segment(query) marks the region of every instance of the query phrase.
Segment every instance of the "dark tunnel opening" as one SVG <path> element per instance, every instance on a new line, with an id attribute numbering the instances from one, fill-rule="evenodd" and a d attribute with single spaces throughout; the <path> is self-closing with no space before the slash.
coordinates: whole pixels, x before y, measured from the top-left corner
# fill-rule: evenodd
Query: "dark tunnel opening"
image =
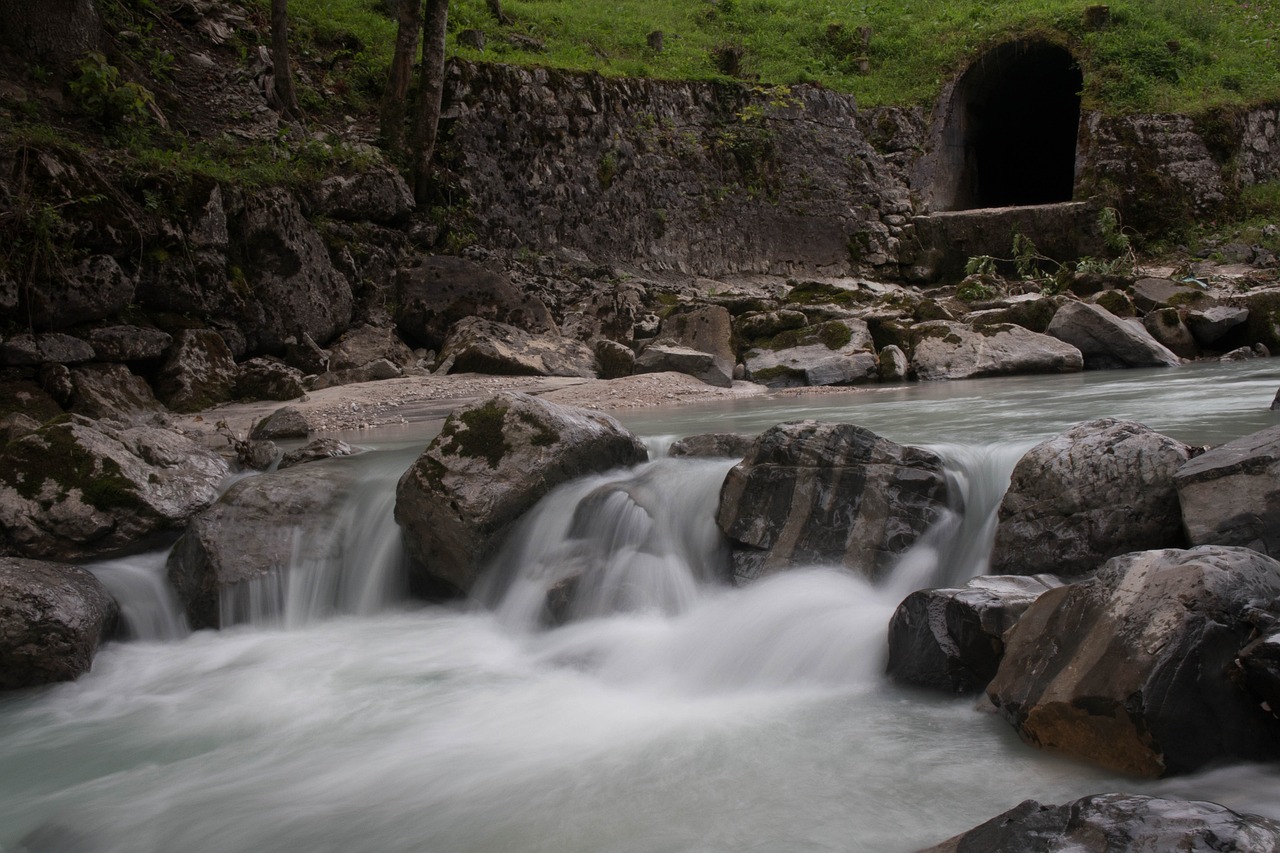
<path id="1" fill-rule="evenodd" d="M 958 83 L 951 121 L 960 125 L 947 135 L 962 138 L 963 157 L 952 209 L 964 209 L 1029 205 L 1071 201 L 1074 189 L 1076 151 L 1083 77 L 1070 52 L 1053 44 L 1016 42 L 997 48 L 972 67 Z"/>

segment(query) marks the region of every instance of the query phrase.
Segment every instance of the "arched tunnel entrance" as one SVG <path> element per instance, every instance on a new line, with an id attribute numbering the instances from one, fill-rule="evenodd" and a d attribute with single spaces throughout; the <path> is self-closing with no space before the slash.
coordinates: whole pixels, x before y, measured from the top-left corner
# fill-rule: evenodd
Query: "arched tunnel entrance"
<path id="1" fill-rule="evenodd" d="M 1069 50 L 1048 42 L 1016 41 L 997 47 L 983 56 L 958 79 L 943 107 L 942 140 L 935 139 L 937 158 L 934 163 L 932 205 L 934 210 L 956 210 L 1054 203 L 1072 200 L 1083 75 Z"/>

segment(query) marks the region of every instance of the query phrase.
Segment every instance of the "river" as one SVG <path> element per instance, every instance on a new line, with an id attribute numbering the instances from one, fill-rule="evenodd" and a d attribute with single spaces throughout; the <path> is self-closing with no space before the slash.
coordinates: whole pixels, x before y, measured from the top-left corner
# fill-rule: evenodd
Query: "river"
<path id="1" fill-rule="evenodd" d="M 706 576 L 721 547 L 712 523 L 715 490 L 731 462 L 666 460 L 562 488 L 542 503 L 497 560 L 478 602 L 449 607 L 416 605 L 403 597 L 403 559 L 390 515 L 390 491 L 428 435 L 373 434 L 381 446 L 350 460 L 321 463 L 359 465 L 366 487 L 346 511 L 344 557 L 332 567 L 298 566 L 272 607 L 244 610 L 254 621 L 221 631 L 187 632 L 162 581 L 163 553 L 93 565 L 121 601 L 134 639 L 107 645 L 81 680 L 0 698 L 0 850 L 87 852 L 380 851 L 601 853 L 703 851 L 907 851 L 942 840 L 1030 797 L 1053 803 L 1112 789 L 1203 799 L 1280 818 L 1280 767 L 1230 766 L 1175 780 L 1136 782 L 1032 750 L 975 698 L 952 698 L 893 686 L 884 678 L 885 628 L 896 603 L 912 588 L 958 581 L 983 569 L 992 511 L 1017 457 L 1034 442 L 1079 421 L 1102 416 L 1132 418 L 1188 442 L 1214 444 L 1280 422 L 1268 407 L 1280 381 L 1280 369 L 1266 359 L 1235 365 L 959 382 L 628 412 L 621 419 L 660 452 L 676 436 L 708 431 L 755 433 L 780 421 L 808 418 L 856 422 L 894 440 L 937 449 L 967 497 L 966 517 L 879 588 L 821 566 L 788 573 L 740 590 L 723 587 Z M 598 566 L 592 593 L 571 623 L 553 630 L 537 626 L 537 605 L 559 566 L 571 559 Z M 620 485 L 656 497 L 643 513 L 609 493 Z M 575 511 L 583 495 L 605 495 L 591 514 Z"/>

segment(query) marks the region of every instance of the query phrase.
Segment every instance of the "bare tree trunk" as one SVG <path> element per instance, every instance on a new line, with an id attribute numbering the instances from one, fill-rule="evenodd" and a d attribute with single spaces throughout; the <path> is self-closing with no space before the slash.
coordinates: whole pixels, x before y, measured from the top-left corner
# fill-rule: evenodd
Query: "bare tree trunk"
<path id="1" fill-rule="evenodd" d="M 382 137 L 391 153 L 400 154 L 404 148 L 405 126 L 408 94 L 412 83 L 412 71 L 418 48 L 422 20 L 420 0 L 399 0 L 397 8 L 398 27 L 394 53 L 391 64 L 387 90 L 382 105 L 380 120 Z"/>
<path id="2" fill-rule="evenodd" d="M 431 173 L 431 161 L 433 156 L 442 104 L 444 77 L 445 45 L 449 0 L 426 0 L 423 22 L 423 52 L 419 81 L 412 146 L 414 159 L 412 174 L 415 199 L 421 205 L 428 201 Z"/>
<path id="3" fill-rule="evenodd" d="M 92 0 L 41 0 L 39 4 L 26 0 L 0 0 L 0 44 L 8 48 L 25 61 L 34 65 L 43 65 L 47 70 L 61 75 L 70 71 L 70 63 L 91 51 L 102 51 L 104 47 L 102 22 Z"/>
<path id="4" fill-rule="evenodd" d="M 504 12 L 501 4 L 501 0 L 487 0 L 487 7 L 499 25 L 509 25 L 511 20 Z"/>
<path id="5" fill-rule="evenodd" d="M 272 52 L 274 92 L 281 113 L 289 117 L 296 118 L 300 117 L 292 76 L 288 42 L 288 0 L 272 0 L 271 7 Z"/>

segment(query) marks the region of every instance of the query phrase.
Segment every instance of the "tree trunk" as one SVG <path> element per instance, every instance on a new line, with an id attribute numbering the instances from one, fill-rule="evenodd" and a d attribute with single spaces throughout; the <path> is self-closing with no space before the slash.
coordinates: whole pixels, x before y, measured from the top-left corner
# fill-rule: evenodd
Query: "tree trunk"
<path id="1" fill-rule="evenodd" d="M 415 199 L 420 205 L 428 202 L 431 174 L 431 161 L 433 156 L 442 104 L 444 77 L 445 43 L 449 0 L 426 0 L 423 22 L 423 53 L 419 81 L 412 149 L 414 158 L 412 174 Z"/>
<path id="2" fill-rule="evenodd" d="M 288 0 L 272 0 L 271 7 L 272 54 L 274 87 L 274 92 L 281 114 L 293 118 L 300 117 L 292 76 L 288 42 L 288 15 L 287 10 Z"/>
<path id="3" fill-rule="evenodd" d="M 418 50 L 420 30 L 422 23 L 420 0 L 399 0 L 397 7 L 398 27 L 394 54 L 391 64 L 387 90 L 384 97 L 380 117 L 381 133 L 388 149 L 394 154 L 402 153 L 404 147 L 405 127 L 408 94 L 411 86 L 414 61 Z"/>
<path id="4" fill-rule="evenodd" d="M 501 4 L 501 0 L 487 0 L 487 7 L 499 25 L 509 25 L 511 20 L 503 11 Z"/>
<path id="5" fill-rule="evenodd" d="M 45 66 L 45 70 L 61 75 L 70 71 L 70 63 L 91 51 L 102 51 L 104 47 L 102 22 L 92 0 L 42 0 L 38 4 L 28 0 L 0 0 L 0 44 L 8 48 L 28 64 Z"/>

